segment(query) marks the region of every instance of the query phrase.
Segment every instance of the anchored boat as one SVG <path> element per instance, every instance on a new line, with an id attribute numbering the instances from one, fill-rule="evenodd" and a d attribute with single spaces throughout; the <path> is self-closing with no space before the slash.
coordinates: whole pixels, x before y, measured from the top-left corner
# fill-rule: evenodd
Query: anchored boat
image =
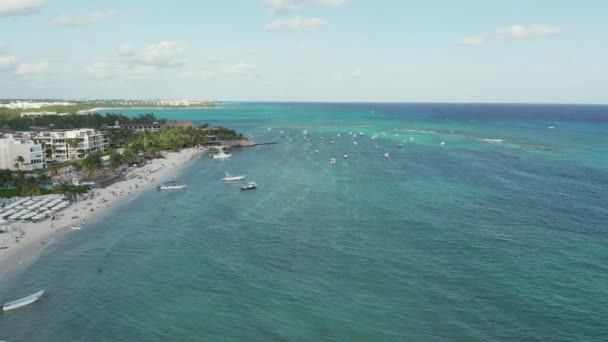
<path id="1" fill-rule="evenodd" d="M 158 187 L 159 190 L 181 190 L 187 187 L 186 185 L 172 182 L 173 183 L 167 183 Z"/>
<path id="2" fill-rule="evenodd" d="M 227 171 L 226 173 L 226 177 L 222 178 L 222 181 L 238 181 L 242 180 L 247 177 L 245 175 L 235 176 L 231 176 Z"/>
<path id="3" fill-rule="evenodd" d="M 255 182 L 250 182 L 246 185 L 242 187 L 241 186 L 241 190 L 245 191 L 246 190 L 253 190 L 257 188 L 257 183 Z"/>
<path id="4" fill-rule="evenodd" d="M 40 291 L 31 295 L 11 302 L 5 303 L 5 304 L 1 306 L 2 310 L 3 311 L 7 311 L 19 308 L 30 304 L 35 302 L 41 298 L 44 293 L 44 291 Z"/>
<path id="5" fill-rule="evenodd" d="M 233 155 L 231 154 L 227 154 L 223 151 L 220 151 L 220 153 L 213 155 L 213 159 L 218 159 L 222 160 L 223 159 L 227 159 L 231 157 Z"/>

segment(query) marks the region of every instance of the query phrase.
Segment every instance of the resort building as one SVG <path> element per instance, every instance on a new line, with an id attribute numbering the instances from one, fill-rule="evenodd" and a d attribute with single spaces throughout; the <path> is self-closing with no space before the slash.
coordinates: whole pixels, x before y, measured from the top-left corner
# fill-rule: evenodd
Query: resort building
<path id="1" fill-rule="evenodd" d="M 120 128 L 131 131 L 139 133 L 144 132 L 156 132 L 162 128 L 161 124 L 157 122 L 152 122 L 154 123 L 134 123 L 120 124 Z"/>
<path id="2" fill-rule="evenodd" d="M 45 158 L 42 146 L 31 140 L 15 139 L 12 135 L 7 135 L 6 137 L 0 140 L 0 169 L 31 171 L 45 168 Z"/>
<path id="3" fill-rule="evenodd" d="M 86 129 L 61 130 L 34 132 L 19 132 L 21 139 L 29 139 L 42 146 L 48 161 L 63 162 L 71 160 L 77 160 L 86 158 L 90 153 L 105 150 L 109 147 L 109 139 L 104 133 L 94 129 Z"/>

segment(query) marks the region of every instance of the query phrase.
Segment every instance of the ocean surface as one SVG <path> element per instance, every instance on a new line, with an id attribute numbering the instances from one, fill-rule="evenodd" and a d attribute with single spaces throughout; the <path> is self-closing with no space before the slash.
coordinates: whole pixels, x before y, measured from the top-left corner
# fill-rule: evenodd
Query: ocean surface
<path id="1" fill-rule="evenodd" d="M 15 299 L 43 288 L 48 293 L 39 303 L 0 315 L 0 340 L 15 341 L 604 341 L 608 340 L 608 106 L 525 105 L 228 103 L 211 110 L 122 110 L 132 115 L 153 112 L 160 117 L 226 126 L 250 135 L 255 141 L 279 143 L 236 151 L 230 160 L 218 161 L 203 156 L 174 177 L 188 185 L 187 191 L 170 193 L 148 191 L 84 230 L 68 234 L 49 247 L 37 261 L 20 274 L 0 280 L 0 301 Z M 259 183 L 257 191 L 241 192 L 238 184 L 222 184 L 225 170 Z M 310 132 L 310 142 L 305 140 L 303 130 Z"/>

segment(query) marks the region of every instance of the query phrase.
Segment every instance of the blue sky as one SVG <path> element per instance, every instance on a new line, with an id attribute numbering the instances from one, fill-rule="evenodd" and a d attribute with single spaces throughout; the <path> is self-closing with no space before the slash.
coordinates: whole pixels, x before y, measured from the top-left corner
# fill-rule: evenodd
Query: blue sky
<path id="1" fill-rule="evenodd" d="M 608 103 L 608 26 L 605 21 L 608 1 L 537 0 L 533 1 L 369 0 L 227 0 L 223 1 L 187 0 L 0 0 L 0 98 L 155 98 L 220 100 L 458 102 L 533 102 Z"/>

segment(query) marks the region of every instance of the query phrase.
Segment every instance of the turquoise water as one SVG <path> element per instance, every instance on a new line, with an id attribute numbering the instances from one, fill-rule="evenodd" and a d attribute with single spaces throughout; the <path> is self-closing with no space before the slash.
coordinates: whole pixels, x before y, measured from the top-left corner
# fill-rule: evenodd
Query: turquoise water
<path id="1" fill-rule="evenodd" d="M 23 273 L 0 281 L 0 298 L 11 299 L 44 288 L 49 294 L 38 304 L 0 315 L 0 340 L 15 341 L 395 341 L 602 341 L 608 336 L 608 230 L 608 106 L 373 104 L 253 104 L 228 104 L 212 110 L 154 110 L 158 116 L 229 126 L 251 135 L 257 141 L 275 141 L 280 143 L 237 151 L 229 161 L 215 161 L 205 156 L 174 177 L 190 186 L 185 192 L 167 193 L 149 191 L 86 230 L 68 235 L 46 250 L 40 259 Z M 237 184 L 223 184 L 219 180 L 226 170 L 258 182 L 259 189 L 241 194 Z M 364 133 L 354 146 L 349 132 Z M 302 129 L 311 132 L 311 143 L 304 140 Z"/>

